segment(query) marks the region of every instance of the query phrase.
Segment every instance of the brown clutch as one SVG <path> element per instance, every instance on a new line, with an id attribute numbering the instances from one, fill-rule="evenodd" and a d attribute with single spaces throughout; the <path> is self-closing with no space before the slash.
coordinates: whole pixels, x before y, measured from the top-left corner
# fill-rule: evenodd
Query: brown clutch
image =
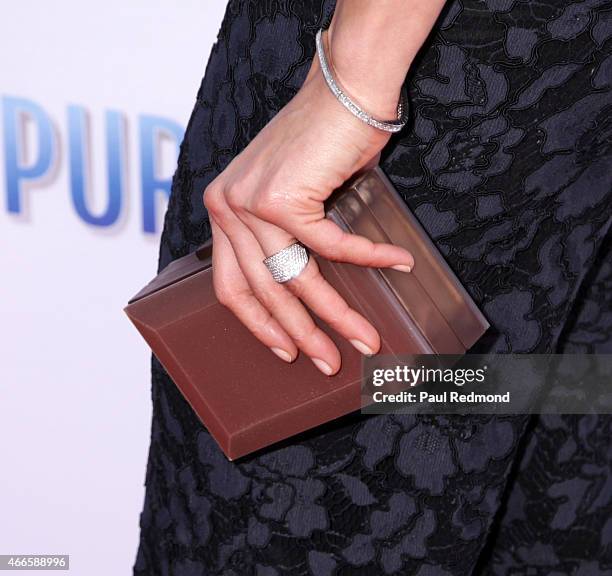
<path id="1" fill-rule="evenodd" d="M 233 314 L 216 300 L 212 283 L 211 242 L 171 263 L 130 301 L 125 311 L 206 427 L 229 459 L 234 459 L 361 408 L 361 356 L 351 345 L 318 319 L 317 323 L 330 335 L 340 349 L 343 361 L 341 371 L 333 377 L 323 376 L 303 354 L 292 364 L 286 364 L 252 336 Z M 383 354 L 464 354 L 490 326 L 380 168 L 376 167 L 351 181 L 333 194 L 326 206 L 327 216 L 345 229 L 378 242 L 389 242 L 409 249 L 415 258 L 414 271 L 408 274 L 390 269 L 372 269 L 316 258 L 324 276 L 352 306 L 372 322 L 381 335 Z"/>

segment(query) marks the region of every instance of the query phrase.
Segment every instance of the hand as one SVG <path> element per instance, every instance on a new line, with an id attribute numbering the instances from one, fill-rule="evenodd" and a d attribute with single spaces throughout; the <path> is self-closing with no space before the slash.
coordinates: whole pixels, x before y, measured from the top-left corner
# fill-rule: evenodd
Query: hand
<path id="1" fill-rule="evenodd" d="M 234 312 L 253 334 L 281 358 L 289 362 L 295 359 L 299 350 L 308 355 L 323 374 L 332 375 L 339 370 L 341 363 L 339 351 L 331 339 L 314 323 L 305 305 L 364 354 L 374 354 L 380 349 L 380 338 L 376 330 L 362 315 L 350 308 L 344 300 L 322 276 L 313 257 L 298 277 L 283 284 L 276 283 L 262 261 L 297 240 L 327 259 L 374 267 L 392 267 L 409 273 L 414 264 L 411 254 L 402 248 L 387 244 L 376 244 L 363 237 L 346 233 L 324 217 L 324 202 L 332 192 L 357 172 L 376 163 L 390 135 L 366 125 L 343 108 L 326 86 L 316 56 L 307 77 L 297 94 L 205 190 L 204 202 L 209 214 L 213 236 L 213 283 L 218 300 Z"/>

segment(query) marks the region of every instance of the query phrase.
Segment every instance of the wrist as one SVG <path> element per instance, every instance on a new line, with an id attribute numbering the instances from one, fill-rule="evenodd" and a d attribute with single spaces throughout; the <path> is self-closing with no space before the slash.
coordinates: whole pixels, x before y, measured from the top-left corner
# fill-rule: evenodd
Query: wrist
<path id="1" fill-rule="evenodd" d="M 308 74 L 300 91 L 304 103 L 315 111 L 318 116 L 325 118 L 324 122 L 337 128 L 337 134 L 350 134 L 350 141 L 362 150 L 368 159 L 381 150 L 388 141 L 391 134 L 367 124 L 347 110 L 334 95 L 327 84 L 320 66 L 318 56 L 314 56 Z M 395 110 L 390 117 L 393 118 L 396 114 Z"/>
<path id="2" fill-rule="evenodd" d="M 383 120 L 391 120 L 397 118 L 397 108 L 403 83 L 413 56 L 400 54 L 395 58 L 388 58 L 380 49 L 376 32 L 367 34 L 362 31 L 349 31 L 346 26 L 338 27 L 333 19 L 330 26 L 323 36 L 324 44 L 330 66 L 337 81 L 352 98 L 371 115 Z"/>

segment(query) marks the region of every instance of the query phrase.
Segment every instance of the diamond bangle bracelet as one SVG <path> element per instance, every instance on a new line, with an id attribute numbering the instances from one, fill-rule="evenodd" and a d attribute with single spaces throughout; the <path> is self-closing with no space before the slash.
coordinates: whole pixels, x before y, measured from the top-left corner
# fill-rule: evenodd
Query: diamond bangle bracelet
<path id="1" fill-rule="evenodd" d="M 380 130 L 391 132 L 398 132 L 406 125 L 408 118 L 408 101 L 405 86 L 402 86 L 399 103 L 397 109 L 398 120 L 386 121 L 375 119 L 366 112 L 344 92 L 334 78 L 327 59 L 323 45 L 322 34 L 323 30 L 319 29 L 316 35 L 316 48 L 319 59 L 322 72 L 328 87 L 339 102 L 354 115 L 362 121 L 371 126 Z"/>

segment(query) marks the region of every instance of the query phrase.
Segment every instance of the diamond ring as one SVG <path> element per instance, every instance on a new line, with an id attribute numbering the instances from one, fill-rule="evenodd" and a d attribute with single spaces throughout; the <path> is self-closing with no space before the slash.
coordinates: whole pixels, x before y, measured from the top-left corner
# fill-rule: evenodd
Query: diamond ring
<path id="1" fill-rule="evenodd" d="M 274 280 L 279 283 L 284 283 L 298 276 L 304 270 L 308 263 L 309 259 L 309 253 L 307 248 L 301 243 L 297 241 L 296 242 L 274 254 L 264 259 L 263 262 L 271 273 Z"/>

